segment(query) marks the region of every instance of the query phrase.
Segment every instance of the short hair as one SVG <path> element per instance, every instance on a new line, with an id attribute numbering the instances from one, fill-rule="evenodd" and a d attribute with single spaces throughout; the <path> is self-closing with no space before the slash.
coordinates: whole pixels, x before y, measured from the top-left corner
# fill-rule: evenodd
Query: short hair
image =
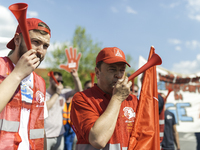
<path id="1" fill-rule="evenodd" d="M 50 33 L 51 31 L 49 27 L 49 26 L 42 22 L 41 22 L 37 24 L 39 25 L 38 26 L 44 27 L 48 29 Z M 42 30 L 37 29 L 33 29 L 33 31 L 40 32 L 40 34 L 44 35 L 48 34 L 48 33 Z"/>
<path id="2" fill-rule="evenodd" d="M 100 62 L 97 62 L 96 66 L 101 72 L 101 66 L 103 62 L 104 61 L 99 61 Z"/>
<path id="3" fill-rule="evenodd" d="M 55 71 L 54 73 L 54 77 L 56 75 L 62 76 L 62 73 Z"/>
<path id="4" fill-rule="evenodd" d="M 87 80 L 84 84 L 84 88 L 89 82 L 90 84 L 91 80 Z"/>

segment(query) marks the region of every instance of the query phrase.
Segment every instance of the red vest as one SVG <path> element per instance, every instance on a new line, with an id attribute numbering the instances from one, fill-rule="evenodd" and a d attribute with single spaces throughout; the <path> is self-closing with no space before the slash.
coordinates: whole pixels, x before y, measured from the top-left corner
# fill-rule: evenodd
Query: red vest
<path id="1" fill-rule="evenodd" d="M 20 84 L 13 95 L 12 99 L 10 100 L 0 114 L 0 148 L 3 150 L 17 150 L 20 142 L 21 142 L 21 138 L 19 135 L 18 130 L 19 132 L 20 119 L 21 107 L 24 107 L 30 109 L 30 114 L 28 126 L 28 136 L 31 149 L 32 150 L 39 150 L 43 149 L 44 145 L 44 103 L 46 92 L 46 88 L 44 80 L 39 76 L 35 73 L 33 71 L 33 78 L 34 82 L 33 89 L 33 95 L 32 104 L 28 104 L 24 102 L 22 102 L 21 97 L 21 93 Z M 11 61 L 8 57 L 1 57 L 0 60 L 0 83 L 11 73 L 14 68 L 14 67 Z"/>
<path id="2" fill-rule="evenodd" d="M 165 126 L 164 122 L 165 124 L 164 117 L 164 107 L 163 109 L 159 116 L 159 122 L 160 136 L 160 144 L 162 142 L 164 135 L 164 124 Z"/>

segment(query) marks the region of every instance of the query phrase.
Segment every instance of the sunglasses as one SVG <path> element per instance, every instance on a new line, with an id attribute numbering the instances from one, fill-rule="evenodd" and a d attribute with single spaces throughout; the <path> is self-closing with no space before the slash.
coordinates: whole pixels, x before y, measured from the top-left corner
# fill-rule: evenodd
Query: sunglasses
<path id="1" fill-rule="evenodd" d="M 56 80 L 59 82 L 63 84 L 64 82 L 61 80 Z"/>

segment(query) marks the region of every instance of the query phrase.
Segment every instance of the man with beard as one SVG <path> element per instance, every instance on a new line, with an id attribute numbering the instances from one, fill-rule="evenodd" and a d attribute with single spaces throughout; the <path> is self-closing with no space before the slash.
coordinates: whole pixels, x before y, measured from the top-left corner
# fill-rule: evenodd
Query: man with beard
<path id="1" fill-rule="evenodd" d="M 72 102 L 71 115 L 71 120 L 74 126 L 75 131 L 77 136 L 77 140 L 76 150 L 93 150 L 100 149 L 104 150 L 123 149 L 127 149 L 129 140 L 136 115 L 136 110 L 138 101 L 135 95 L 130 94 L 130 86 L 133 84 L 129 81 L 128 83 L 128 78 L 125 74 L 126 65 L 130 66 L 127 62 L 124 55 L 123 51 L 116 47 L 107 47 L 100 51 L 96 58 L 96 63 L 95 72 L 97 79 L 97 84 L 90 88 L 81 92 L 76 93 L 73 98 Z"/>
<path id="2" fill-rule="evenodd" d="M 47 140 L 47 150 L 63 150 L 64 148 L 64 137 L 65 129 L 63 123 L 63 110 L 65 102 L 68 98 L 73 96 L 76 92 L 82 91 L 82 86 L 76 69 L 71 69 L 71 74 L 73 78 L 75 89 L 63 89 L 63 78 L 61 73 L 59 72 L 54 72 L 54 78 L 57 80 L 58 84 L 51 78 L 49 80 L 49 86 L 47 89 L 46 98 L 47 102 L 48 115 L 49 113 L 48 118 L 45 119 L 45 128 Z"/>
<path id="3" fill-rule="evenodd" d="M 5 150 L 10 149 L 27 150 L 31 149 L 46 149 L 46 142 L 44 128 L 44 118 L 48 116 L 45 100 L 46 88 L 44 80 L 39 76 L 33 72 L 43 60 L 49 46 L 50 42 L 50 29 L 47 24 L 40 20 L 36 18 L 27 18 L 27 26 L 29 33 L 32 49 L 28 50 L 19 25 L 18 26 L 14 37 L 6 46 L 14 51 L 7 57 L 1 57 L 0 60 L 0 115 L 0 145 L 1 149 Z"/>

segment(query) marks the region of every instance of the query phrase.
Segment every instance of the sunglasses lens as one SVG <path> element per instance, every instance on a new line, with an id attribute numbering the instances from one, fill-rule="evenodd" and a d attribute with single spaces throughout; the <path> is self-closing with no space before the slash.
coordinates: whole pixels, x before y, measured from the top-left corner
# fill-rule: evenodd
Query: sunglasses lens
<path id="1" fill-rule="evenodd" d="M 57 81 L 62 83 L 63 85 L 63 81 L 61 80 L 57 80 Z"/>

